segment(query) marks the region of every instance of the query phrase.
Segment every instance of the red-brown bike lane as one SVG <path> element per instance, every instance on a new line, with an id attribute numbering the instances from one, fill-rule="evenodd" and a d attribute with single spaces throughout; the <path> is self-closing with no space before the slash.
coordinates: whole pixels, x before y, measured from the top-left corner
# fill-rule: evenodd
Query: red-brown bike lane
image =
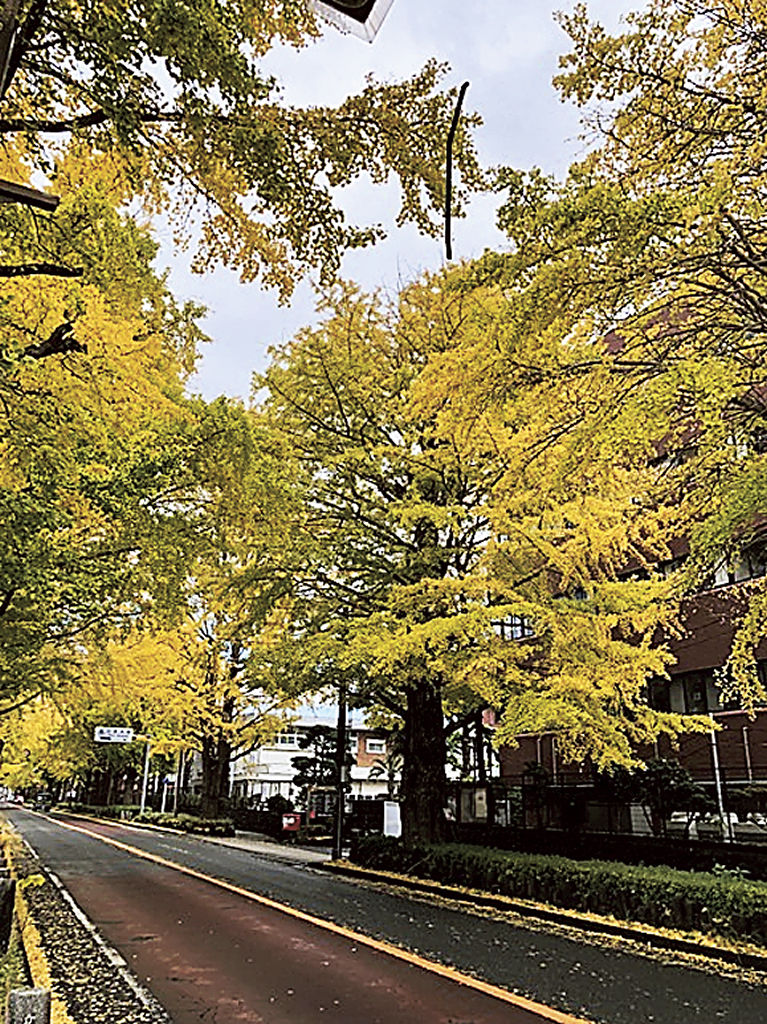
<path id="1" fill-rule="evenodd" d="M 384 951 L 384 944 L 224 883 L 209 880 L 188 868 L 182 872 L 141 851 L 129 852 L 130 834 L 118 827 L 73 822 L 56 824 L 68 849 L 55 870 L 70 893 L 108 942 L 120 951 L 142 983 L 158 998 L 176 1024 L 210 1021 L 219 1024 L 315 1024 L 325 1021 L 347 1024 L 540 1024 L 544 1021 L 575 1022 L 573 1017 L 532 1004 L 405 951 Z"/>

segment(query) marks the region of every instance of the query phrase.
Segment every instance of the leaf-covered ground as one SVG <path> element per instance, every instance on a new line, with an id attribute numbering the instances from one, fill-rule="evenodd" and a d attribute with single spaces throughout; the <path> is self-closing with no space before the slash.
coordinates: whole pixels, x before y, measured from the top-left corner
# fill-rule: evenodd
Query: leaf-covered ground
<path id="1" fill-rule="evenodd" d="M 39 860 L 24 849 L 16 854 L 16 867 L 20 884 L 34 876 L 34 882 L 24 887 L 24 897 L 33 921 L 41 936 L 51 976 L 53 990 L 64 1002 L 71 1018 L 79 1024 L 100 1024 L 107 1021 L 111 1024 L 169 1024 L 169 1019 L 164 1010 L 147 995 L 141 996 L 131 987 L 121 971 L 111 962 L 106 952 L 76 916 L 59 891 L 43 871 Z"/>

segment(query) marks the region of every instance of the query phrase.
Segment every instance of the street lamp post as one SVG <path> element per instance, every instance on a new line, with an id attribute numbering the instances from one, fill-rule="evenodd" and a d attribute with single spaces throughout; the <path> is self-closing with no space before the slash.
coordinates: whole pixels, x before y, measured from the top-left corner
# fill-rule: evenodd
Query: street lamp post
<path id="1" fill-rule="evenodd" d="M 342 856 L 346 769 L 346 743 L 347 691 L 345 683 L 341 683 L 339 687 L 336 752 L 336 799 L 334 825 L 333 859 L 338 860 Z"/>
<path id="2" fill-rule="evenodd" d="M 143 815 L 145 811 L 146 805 L 150 764 L 151 746 L 151 741 L 147 736 L 146 743 L 143 776 L 142 789 L 140 807 L 140 814 Z"/>

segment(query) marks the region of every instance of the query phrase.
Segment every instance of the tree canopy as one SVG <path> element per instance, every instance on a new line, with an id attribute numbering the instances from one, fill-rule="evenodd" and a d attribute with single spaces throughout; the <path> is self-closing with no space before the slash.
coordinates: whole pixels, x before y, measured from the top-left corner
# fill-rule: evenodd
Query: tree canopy
<path id="1" fill-rule="evenodd" d="M 383 225 L 347 223 L 338 192 L 364 174 L 381 184 L 391 176 L 399 181 L 402 202 L 398 222 L 414 222 L 422 232 L 438 233 L 444 196 L 445 143 L 456 93 L 441 86 L 447 69 L 431 60 L 412 79 L 399 83 L 368 80 L 361 92 L 335 107 L 292 107 L 283 100 L 279 82 L 262 67 L 264 57 L 274 45 L 308 46 L 321 30 L 311 6 L 302 0 L 123 0 L 81 5 L 65 0 L 30 0 L 23 4 L 20 28 L 10 59 L 9 84 L 1 105 L 0 140 L 22 149 L 29 169 L 47 171 L 60 138 L 78 137 L 95 153 L 128 153 L 132 184 L 149 207 L 172 216 L 179 244 L 195 241 L 197 270 L 217 261 L 237 270 L 245 280 L 260 279 L 287 300 L 299 276 L 312 269 L 324 282 L 334 278 L 344 250 L 371 243 L 385 232 Z M 484 182 L 468 133 L 478 118 L 462 116 L 453 154 L 462 179 L 454 200 L 457 213 L 468 192 Z"/>
<path id="2" fill-rule="evenodd" d="M 59 159 L 58 172 L 66 181 L 59 224 L 44 224 L 34 243 L 23 229 L 24 209 L 5 206 L 0 243 L 10 258 L 24 265 L 33 244 L 56 266 L 69 266 L 77 274 L 51 277 L 43 289 L 34 275 L 0 279 L 0 320 L 3 336 L 0 388 L 0 501 L 3 511 L 0 529 L 0 701 L 47 688 L 79 658 L 78 648 L 99 631 L 123 628 L 149 609 L 169 611 L 178 593 L 183 532 L 178 511 L 165 499 L 179 451 L 169 441 L 189 414 L 182 406 L 183 388 L 200 334 L 194 306 L 179 307 L 151 266 L 156 249 L 147 232 L 118 210 L 125 197 L 121 161 L 94 161 L 76 146 Z M 115 273 L 115 252 L 120 251 L 120 274 Z M 81 229 L 97 222 L 99 231 Z"/>
<path id="3" fill-rule="evenodd" d="M 198 309 L 178 306 L 153 268 L 154 243 L 135 218 L 177 202 L 176 214 L 200 204 L 186 225 L 201 238 L 198 267 L 217 259 L 289 295 L 298 274 L 312 268 L 331 281 L 344 248 L 372 241 L 377 228 L 348 226 L 336 205 L 338 190 L 361 174 L 401 180 L 404 218 L 430 232 L 443 198 L 443 141 L 454 98 L 433 62 L 408 83 L 369 86 L 335 110 L 289 108 L 259 63 L 274 42 L 309 43 L 317 27 L 304 3 L 129 0 L 82 9 L 61 0 L 28 3 L 0 128 L 5 174 L 20 179 L 43 169 L 63 198 L 53 218 L 10 206 L 0 210 L 0 316 L 3 326 L 0 612 L 0 695 L 8 706 L 82 666 L 84 638 L 110 632 L 123 660 L 162 642 L 172 662 L 162 687 L 180 736 L 202 749 L 212 802 L 224 795 L 228 759 L 275 724 L 258 718 L 259 695 L 283 709 L 299 696 L 342 684 L 380 722 L 402 722 L 404 831 L 407 840 L 438 839 L 444 832 L 446 735 L 489 705 L 501 711 L 500 743 L 523 731 L 556 730 L 563 757 L 631 769 L 640 747 L 660 735 L 711 728 L 707 718 L 660 712 L 648 700 L 647 682 L 669 671 L 688 600 L 722 566 L 758 554 L 763 543 L 767 446 L 764 258 L 764 5 L 655 0 L 611 37 L 579 7 L 562 21 L 573 43 L 557 81 L 563 95 L 582 105 L 591 147 L 560 182 L 537 171 L 497 171 L 508 249 L 415 281 L 391 301 L 340 283 L 327 292 L 322 322 L 275 350 L 270 368 L 255 381 L 255 407 L 184 400 L 183 385 L 199 342 Z M 767 624 L 767 587 L 751 581 L 730 660 L 730 688 L 749 710 L 766 698 L 753 664 Z M 470 117 L 459 130 L 457 157 L 466 189 L 482 184 L 469 139 Z"/>
<path id="4" fill-rule="evenodd" d="M 506 391 L 530 381 L 546 419 L 537 441 L 571 454 L 562 466 L 585 466 L 594 477 L 615 467 L 613 487 L 628 458 L 643 469 L 648 487 L 631 477 L 626 523 L 651 524 L 656 540 L 683 541 L 686 560 L 673 574 L 671 595 L 679 598 L 706 587 L 718 567 L 759 555 L 765 501 L 764 304 L 764 157 L 759 124 L 765 84 L 761 45 L 765 14 L 757 4 L 709 4 L 701 0 L 655 0 L 613 36 L 589 19 L 583 5 L 562 20 L 574 43 L 556 82 L 565 96 L 582 105 L 593 149 L 560 183 L 537 173 L 504 172 L 498 181 L 508 196 L 499 217 L 511 240 L 511 252 L 488 256 L 474 272 L 504 289 L 514 326 L 507 343 Z M 730 690 L 750 708 L 767 697 L 755 675 L 756 650 L 764 634 L 764 587 L 755 581 L 730 663 Z M 673 560 L 645 536 L 632 556 L 655 567 Z"/>
<path id="5" fill-rule="evenodd" d="M 476 268 L 470 266 L 425 279 L 407 289 L 390 305 L 347 289 L 337 295 L 321 328 L 304 331 L 280 352 L 258 385 L 267 392 L 262 415 L 302 475 L 307 529 L 315 540 L 296 576 L 289 643 L 307 675 L 351 685 L 358 703 L 404 722 L 403 829 L 408 839 L 441 833 L 446 733 L 488 705 L 503 711 L 497 739 L 513 742 L 517 732 L 556 729 L 565 758 L 591 757 L 599 766 L 634 763 L 638 746 L 662 734 L 709 727 L 709 721 L 658 712 L 646 704 L 647 679 L 664 672 L 670 657 L 658 640 L 657 629 L 673 620 L 670 585 L 663 579 L 624 571 L 633 564 L 644 569 L 667 552 L 664 510 L 654 507 L 659 471 L 647 462 L 647 442 L 619 429 L 607 434 L 590 419 L 579 431 L 560 431 L 560 416 L 572 417 L 581 377 L 568 387 L 567 367 L 578 365 L 584 350 L 557 337 L 516 340 L 517 311 L 506 289 L 476 283 Z M 606 364 L 591 401 L 610 400 L 619 381 Z M 602 446 L 583 456 L 595 439 Z"/>
<path id="6" fill-rule="evenodd" d="M 296 566 L 292 624 L 293 665 L 316 684 L 347 682 L 357 701 L 403 719 L 407 754 L 403 785 L 408 795 L 406 826 L 414 835 L 422 828 L 439 828 L 444 788 L 444 711 L 459 713 L 472 694 L 455 670 L 461 659 L 463 634 L 477 632 L 476 611 L 462 599 L 463 579 L 478 555 L 482 541 L 482 473 L 470 477 L 454 444 L 436 437 L 432 415 L 423 416 L 410 404 L 412 384 L 429 358 L 465 327 L 470 311 L 459 294 L 447 296 L 427 281 L 408 290 L 393 306 L 345 288 L 328 304 L 326 321 L 317 329 L 304 331 L 280 351 L 258 385 L 266 391 L 262 414 L 266 427 L 291 457 L 306 497 L 304 530 L 314 541 L 305 547 L 304 566 Z"/>
<path id="7" fill-rule="evenodd" d="M 325 283 L 335 278 L 344 250 L 371 243 L 384 233 L 381 224 L 348 225 L 338 199 L 345 186 L 365 174 L 379 185 L 394 176 L 401 186 L 400 220 L 436 234 L 444 198 L 444 149 L 456 94 L 442 87 L 447 69 L 431 60 L 408 82 L 366 83 L 361 93 L 335 108 L 294 108 L 284 101 L 279 83 L 263 69 L 263 58 L 274 45 L 307 46 L 320 32 L 313 11 L 303 0 L 237 0 L 233 3 L 135 0 L 81 6 L 65 0 L 23 1 L 0 97 L 0 175 L 17 182 L 45 182 L 61 201 L 53 215 L 16 203 L 0 208 L 1 437 L 0 647 L 0 712 L 45 691 L 59 695 L 88 668 L 95 639 L 134 637 L 144 627 L 171 637 L 190 704 L 208 701 L 207 715 L 198 716 L 196 743 L 222 748 L 210 761 L 219 778 L 214 799 L 225 793 L 229 756 L 252 733 L 248 703 L 261 685 L 290 687 L 284 668 L 271 658 L 266 633 L 280 633 L 279 606 L 304 543 L 280 508 L 291 488 L 278 483 L 265 446 L 234 406 L 188 402 L 182 393 L 204 336 L 198 325 L 202 309 L 177 303 L 152 265 L 158 251 L 148 225 L 154 217 L 171 218 L 179 247 L 194 242 L 198 271 L 219 261 L 289 297 L 298 277 L 311 270 Z M 477 117 L 461 117 L 453 154 L 462 180 L 455 207 L 484 182 L 469 135 Z M 232 567 L 249 577 L 247 602 L 232 589 Z M 296 553 L 278 557 L 276 537 L 296 540 Z"/>

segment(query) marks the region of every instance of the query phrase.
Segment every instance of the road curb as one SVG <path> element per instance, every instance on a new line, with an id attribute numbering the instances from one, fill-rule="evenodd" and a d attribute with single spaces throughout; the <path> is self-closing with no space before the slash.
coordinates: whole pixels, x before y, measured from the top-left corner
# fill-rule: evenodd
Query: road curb
<path id="1" fill-rule="evenodd" d="M 654 931 L 600 918 L 592 918 L 547 907 L 529 904 L 512 898 L 476 891 L 468 891 L 444 884 L 405 875 L 370 869 L 336 861 L 315 864 L 318 869 L 353 878 L 391 885 L 430 895 L 439 896 L 475 906 L 513 912 L 522 916 L 582 930 L 623 938 L 652 947 L 721 961 L 742 967 L 767 972 L 767 953 L 762 954 L 713 946 L 697 940 L 678 938 Z"/>

